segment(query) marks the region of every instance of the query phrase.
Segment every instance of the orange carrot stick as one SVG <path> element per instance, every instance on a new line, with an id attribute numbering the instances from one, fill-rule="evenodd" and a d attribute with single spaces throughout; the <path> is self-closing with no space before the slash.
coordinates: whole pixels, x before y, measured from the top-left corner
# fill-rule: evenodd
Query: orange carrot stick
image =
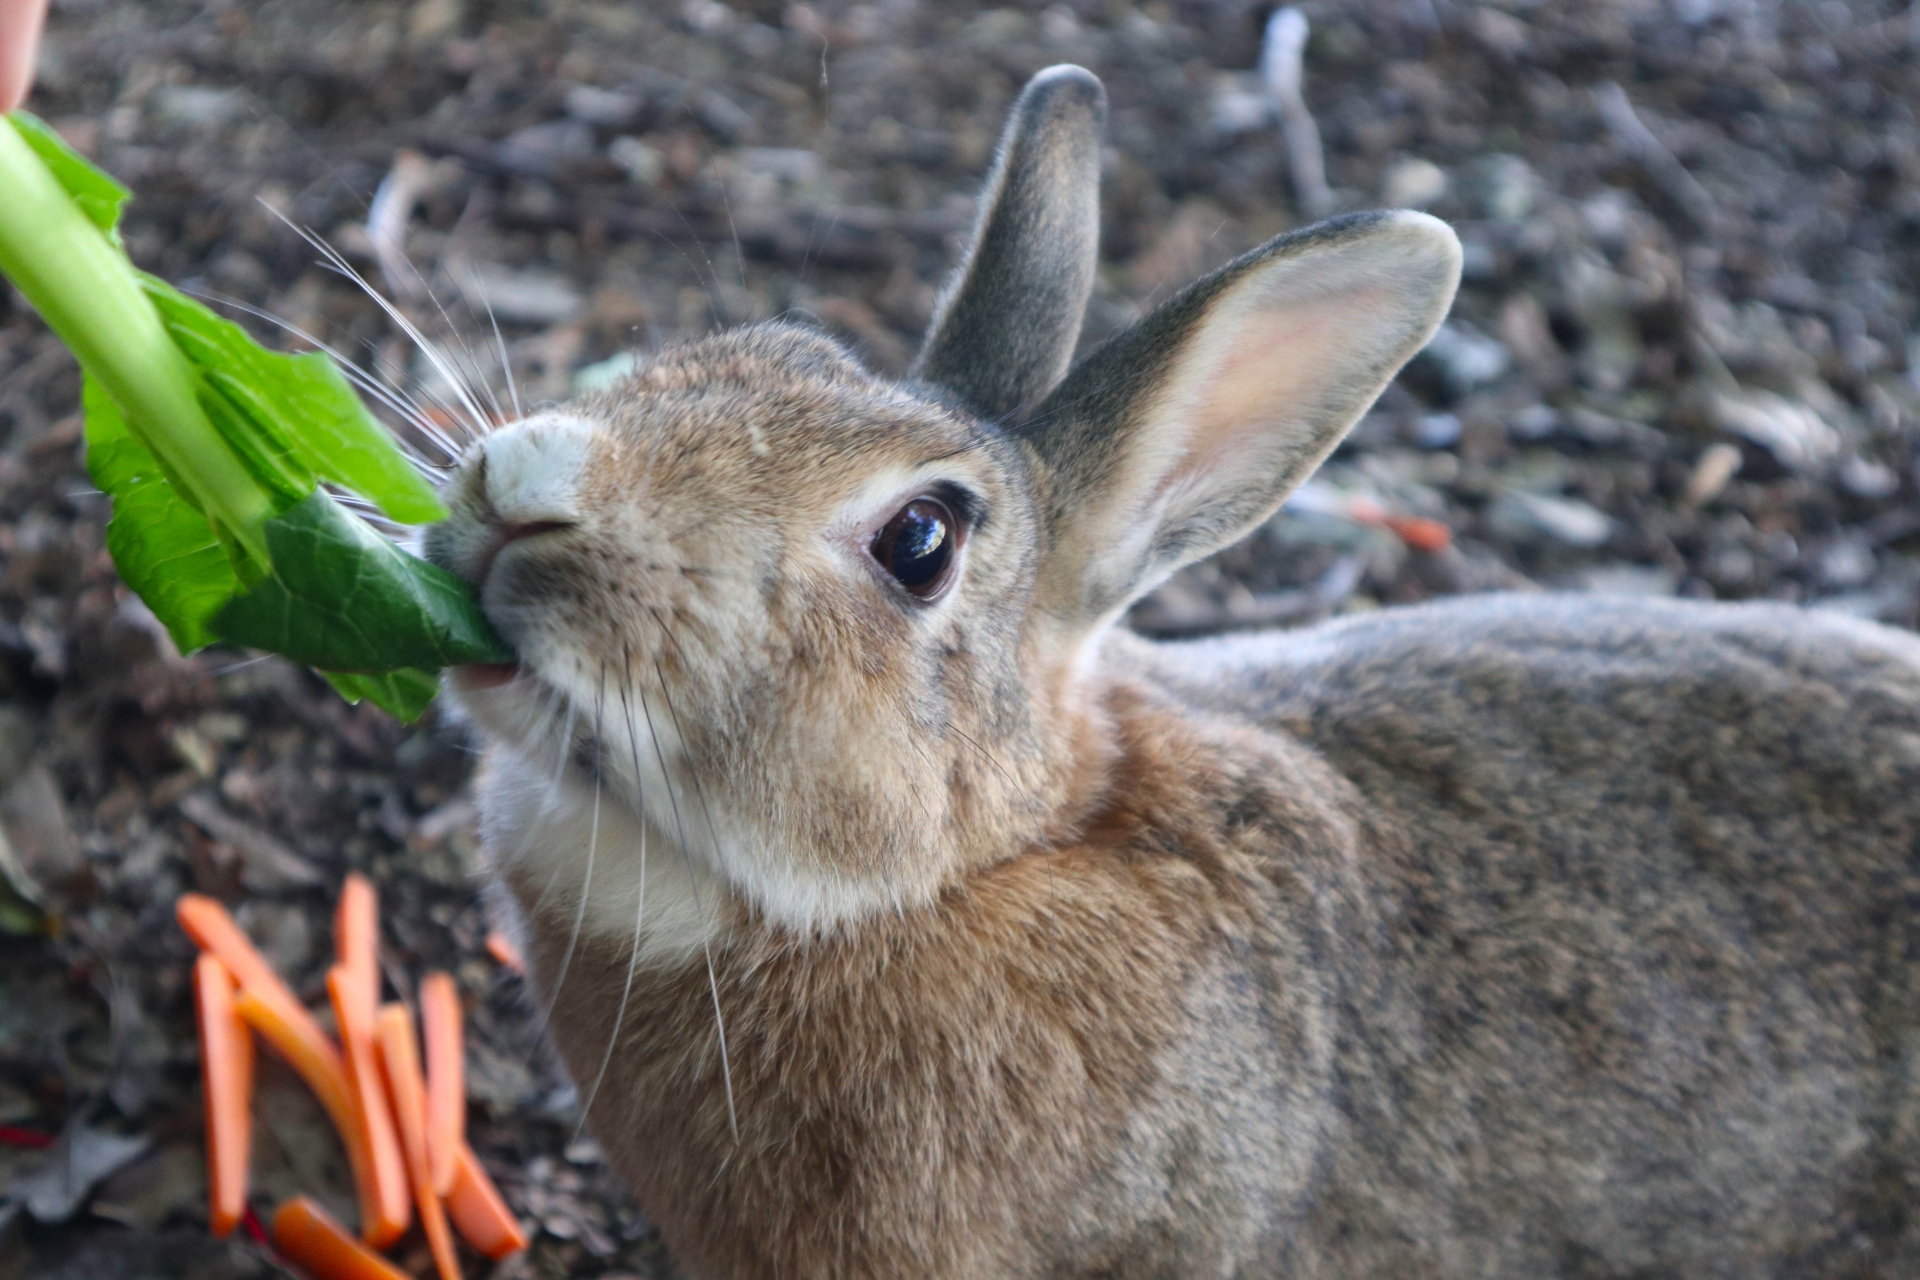
<path id="1" fill-rule="evenodd" d="M 460 1280 L 459 1267 L 442 1202 L 433 1189 L 428 1151 L 425 1091 L 412 1017 L 404 1006 L 389 1003 L 380 1010 L 376 1022 L 376 1037 L 422 1224 L 441 1280 Z"/>
<path id="2" fill-rule="evenodd" d="M 378 933 L 378 905 L 376 889 L 368 878 L 358 873 L 347 876 L 337 907 L 335 929 L 336 950 L 339 963 L 350 970 L 365 989 L 370 1025 L 371 1011 L 379 1004 Z"/>
<path id="3" fill-rule="evenodd" d="M 1444 523 L 1435 519 L 1407 516 L 1386 516 L 1381 522 L 1410 548 L 1431 554 L 1438 554 L 1447 550 L 1451 544 L 1451 529 Z"/>
<path id="4" fill-rule="evenodd" d="M 281 1205 L 272 1219 L 272 1241 L 278 1251 L 318 1280 L 411 1280 L 406 1275 L 360 1243 L 318 1205 L 305 1196 L 297 1196 Z"/>
<path id="5" fill-rule="evenodd" d="M 339 1051 L 309 1016 L 303 1023 L 288 1019 L 277 1002 L 270 1002 L 244 986 L 235 1003 L 241 1017 L 302 1076 L 328 1113 L 347 1153 L 358 1195 L 363 1225 L 373 1223 L 379 1215 L 367 1129 Z"/>
<path id="6" fill-rule="evenodd" d="M 202 952 L 193 973 L 197 1009 L 206 1121 L 210 1229 L 215 1238 L 229 1235 L 245 1213 L 248 1184 L 254 1063 L 254 1047 L 251 1033 L 235 1012 L 233 977 L 215 956 Z"/>
<path id="7" fill-rule="evenodd" d="M 219 902 L 200 894 L 182 894 L 176 902 L 176 916 L 182 928 L 199 947 L 216 955 L 244 990 L 277 1007 L 304 1039 L 324 1043 L 326 1034 L 265 960 Z"/>
<path id="8" fill-rule="evenodd" d="M 510 937 L 497 929 L 488 933 L 485 940 L 485 948 L 492 957 L 504 967 L 515 973 L 525 973 L 525 962 L 518 947 Z"/>
<path id="9" fill-rule="evenodd" d="M 445 1198 L 451 1191 L 455 1176 L 458 1150 L 464 1145 L 465 1101 L 461 1007 L 454 979 L 442 971 L 425 975 L 419 989 L 426 1058 L 426 1134 L 430 1168 L 435 1194 Z"/>
<path id="10" fill-rule="evenodd" d="M 370 1214 L 362 1223 L 362 1238 L 375 1248 L 387 1248 L 404 1233 L 411 1219 L 411 1198 L 408 1178 L 391 1112 L 379 1072 L 374 1036 L 374 1005 L 366 999 L 367 988 L 364 979 L 343 962 L 329 970 L 327 986 L 341 1036 L 347 1080 L 357 1102 L 366 1137 L 373 1193 Z"/>
<path id="11" fill-rule="evenodd" d="M 528 1236 L 505 1202 L 471 1148 L 462 1143 L 458 1155 L 454 1185 L 446 1203 L 447 1212 L 456 1230 L 477 1250 L 492 1260 L 498 1261 L 527 1247 Z"/>

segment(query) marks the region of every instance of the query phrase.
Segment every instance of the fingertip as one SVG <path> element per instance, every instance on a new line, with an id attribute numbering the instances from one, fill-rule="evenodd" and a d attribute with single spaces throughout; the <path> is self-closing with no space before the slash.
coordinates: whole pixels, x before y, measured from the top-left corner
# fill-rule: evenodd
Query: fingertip
<path id="1" fill-rule="evenodd" d="M 23 103 L 31 86 L 33 72 L 47 8 L 47 0 L 0 0 L 0 113 L 11 112 Z"/>

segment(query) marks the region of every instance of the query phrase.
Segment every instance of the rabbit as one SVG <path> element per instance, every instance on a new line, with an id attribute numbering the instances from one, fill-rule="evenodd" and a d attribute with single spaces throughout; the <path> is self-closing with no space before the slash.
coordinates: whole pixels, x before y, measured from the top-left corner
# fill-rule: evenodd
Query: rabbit
<path id="1" fill-rule="evenodd" d="M 1255 530 L 1324 458 L 1444 318 L 1460 278 L 1459 241 L 1443 222 L 1409 210 L 1344 216 L 1277 238 L 1197 282 L 1073 362 L 1096 265 L 1103 88 L 1089 72 L 1064 65 L 1036 75 L 1011 110 L 968 248 L 905 380 L 876 377 L 828 336 L 797 323 L 762 323 L 660 351 L 615 387 L 500 427 L 472 444 L 445 486 L 451 516 L 426 535 L 426 554 L 473 585 L 518 663 L 458 669 L 448 680 L 486 749 L 475 785 L 485 852 L 523 931 L 534 988 L 598 1142 L 693 1277 L 1896 1277 L 1920 1275 L 1920 641 L 1870 623 L 1788 607 L 1497 593 L 1348 616 L 1308 629 L 1155 645 L 1127 632 L 1121 614 L 1171 572 Z"/>

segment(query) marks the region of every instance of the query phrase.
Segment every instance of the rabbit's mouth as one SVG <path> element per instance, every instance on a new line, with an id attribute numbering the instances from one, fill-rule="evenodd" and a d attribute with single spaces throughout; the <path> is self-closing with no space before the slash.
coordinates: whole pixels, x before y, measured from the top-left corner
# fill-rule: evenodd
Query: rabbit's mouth
<path id="1" fill-rule="evenodd" d="M 511 682 L 523 673 L 519 662 L 465 664 L 455 669 L 455 677 L 464 688 L 475 690 L 497 689 Z"/>

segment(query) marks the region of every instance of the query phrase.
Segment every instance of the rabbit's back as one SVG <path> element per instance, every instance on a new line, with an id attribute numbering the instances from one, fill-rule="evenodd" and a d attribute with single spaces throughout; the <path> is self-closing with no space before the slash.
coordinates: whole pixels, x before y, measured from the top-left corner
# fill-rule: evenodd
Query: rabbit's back
<path id="1" fill-rule="evenodd" d="M 1827 1274 L 1844 1259 L 1914 1275 L 1920 1250 L 1909 1227 L 1920 1133 L 1911 1069 L 1920 1036 L 1920 641 L 1846 618 L 1785 608 L 1562 597 L 1492 597 L 1367 615 L 1304 632 L 1167 647 L 1147 659 L 1185 699 L 1224 718 L 1253 718 L 1309 745 L 1364 798 L 1366 877 L 1382 921 L 1371 961 L 1346 968 L 1345 1125 L 1300 1249 L 1351 1266 L 1356 1238 L 1383 1264 L 1443 1261 L 1447 1274 L 1618 1275 L 1652 1267 L 1699 1275 Z"/>

